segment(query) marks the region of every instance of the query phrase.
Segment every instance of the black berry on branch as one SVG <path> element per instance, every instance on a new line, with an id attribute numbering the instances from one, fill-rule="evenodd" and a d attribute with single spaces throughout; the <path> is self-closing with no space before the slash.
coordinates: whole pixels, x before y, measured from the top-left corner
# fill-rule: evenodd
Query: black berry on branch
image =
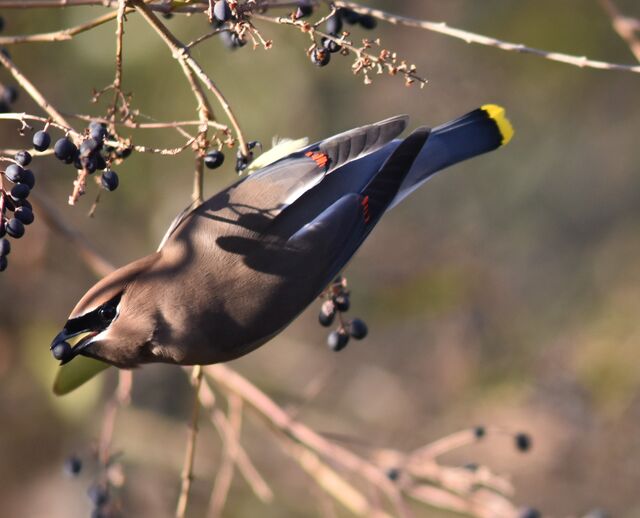
<path id="1" fill-rule="evenodd" d="M 31 208 L 25 206 L 21 206 L 16 209 L 14 213 L 14 217 L 20 221 L 25 225 L 30 225 L 34 220 L 34 216 L 33 212 Z"/>
<path id="2" fill-rule="evenodd" d="M 307 0 L 300 0 L 296 11 L 294 17 L 296 20 L 310 16 L 313 12 L 313 7 L 311 3 Z"/>
<path id="3" fill-rule="evenodd" d="M 333 331 L 328 336 L 327 344 L 330 349 L 337 352 L 343 349 L 348 344 L 349 340 L 349 336 L 344 330 L 340 329 L 341 330 Z"/>
<path id="4" fill-rule="evenodd" d="M 26 185 L 27 185 L 30 190 L 34 188 L 35 184 L 35 177 L 33 173 L 30 169 L 24 169 L 22 172 L 20 182 Z"/>
<path id="5" fill-rule="evenodd" d="M 10 164 L 6 169 L 4 173 L 7 179 L 14 183 L 18 182 L 22 179 L 23 168 L 15 164 Z"/>
<path id="6" fill-rule="evenodd" d="M 340 9 L 340 14 L 341 14 L 343 18 L 348 24 L 353 25 L 359 22 L 360 20 L 361 15 L 350 9 Z"/>
<path id="7" fill-rule="evenodd" d="M 343 26 L 341 10 L 338 10 L 335 15 L 330 18 L 326 23 L 326 32 L 331 35 L 337 36 L 342 30 Z"/>
<path id="8" fill-rule="evenodd" d="M 32 159 L 31 155 L 26 150 L 22 150 L 22 151 L 17 152 L 15 156 L 14 157 L 15 161 L 20 165 L 24 167 L 28 166 Z"/>
<path id="9" fill-rule="evenodd" d="M 106 190 L 111 191 L 115 190 L 119 184 L 119 180 L 118 176 L 115 171 L 108 170 L 101 174 L 101 184 Z"/>
<path id="10" fill-rule="evenodd" d="M 35 133 L 33 137 L 33 141 L 32 141 L 34 148 L 38 151 L 42 152 L 47 150 L 51 142 L 51 138 L 49 134 L 45 131 L 42 130 Z"/>
<path id="11" fill-rule="evenodd" d="M 213 9 L 213 14 L 216 19 L 221 22 L 225 22 L 231 19 L 232 13 L 227 1 L 225 0 L 219 0 L 215 2 Z"/>
<path id="12" fill-rule="evenodd" d="M 217 150 L 213 150 L 206 154 L 204 158 L 204 163 L 207 168 L 211 169 L 215 169 L 219 167 L 223 164 L 225 157 L 221 151 Z"/>
<path id="13" fill-rule="evenodd" d="M 371 30 L 375 29 L 377 25 L 377 21 L 373 16 L 367 15 L 363 15 L 359 18 L 358 22 L 360 26 L 367 30 Z"/>
<path id="14" fill-rule="evenodd" d="M 316 65 L 320 67 L 326 66 L 330 62 L 331 54 L 328 50 L 321 48 L 316 47 L 312 50 L 311 55 L 311 61 Z"/>
<path id="15" fill-rule="evenodd" d="M 54 148 L 54 152 L 56 157 L 60 160 L 65 162 L 69 160 L 74 158 L 77 150 L 75 144 L 65 137 L 63 137 L 56 141 Z"/>
<path id="16" fill-rule="evenodd" d="M 23 223 L 15 217 L 9 220 L 6 225 L 6 231 L 8 235 L 16 239 L 20 238 L 24 235 L 25 229 Z"/>
<path id="17" fill-rule="evenodd" d="M 355 339 L 359 340 L 363 339 L 368 335 L 368 329 L 366 324 L 363 320 L 355 318 L 348 325 L 349 334 Z"/>
<path id="18" fill-rule="evenodd" d="M 0 238 L 0 256 L 5 256 L 9 254 L 11 250 L 11 245 L 8 239 L 4 238 Z"/>
<path id="19" fill-rule="evenodd" d="M 12 189 L 10 193 L 11 197 L 14 201 L 23 199 L 27 198 L 30 192 L 28 185 L 21 183 L 16 183 Z"/>

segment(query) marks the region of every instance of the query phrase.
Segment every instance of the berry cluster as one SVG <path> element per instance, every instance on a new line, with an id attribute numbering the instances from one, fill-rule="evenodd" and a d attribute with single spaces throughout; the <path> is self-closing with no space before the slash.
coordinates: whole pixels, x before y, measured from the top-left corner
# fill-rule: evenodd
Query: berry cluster
<path id="1" fill-rule="evenodd" d="M 349 9 L 341 8 L 330 18 L 326 21 L 326 32 L 331 36 L 336 38 L 342 36 L 343 27 L 345 22 L 350 25 L 360 25 L 363 29 L 371 30 L 375 28 L 377 24 L 376 19 L 369 15 L 361 15 Z M 316 65 L 321 67 L 326 65 L 330 62 L 331 54 L 339 52 L 343 49 L 339 43 L 330 38 L 322 37 L 320 46 L 313 47 L 310 53 L 310 60 Z M 295 15 L 297 20 L 300 7 Z"/>
<path id="2" fill-rule="evenodd" d="M 331 326 L 336 318 L 338 317 L 339 327 L 330 333 L 327 340 L 328 347 L 336 352 L 345 348 L 349 341 L 350 337 L 359 340 L 364 339 L 368 332 L 367 326 L 363 320 L 356 318 L 345 322 L 342 314 L 350 309 L 350 293 L 347 289 L 346 279 L 338 276 L 324 294 L 326 299 L 322 305 L 318 319 L 320 324 L 325 327 Z"/>
<path id="3" fill-rule="evenodd" d="M 0 175 L 0 223 L 0 271 L 4 271 L 8 265 L 7 256 L 11 250 L 11 243 L 5 236 L 17 239 L 21 238 L 25 232 L 25 225 L 30 225 L 34 220 L 33 208 L 27 198 L 35 185 L 35 177 L 32 171 L 26 167 L 31 161 L 31 155 L 26 151 L 20 151 L 15 156 L 13 161 Z M 3 179 L 8 180 L 14 184 L 10 190 L 3 185 Z M 13 216 L 7 216 L 10 211 Z"/>
<path id="4" fill-rule="evenodd" d="M 66 136 L 57 140 L 54 146 L 54 154 L 58 159 L 67 164 L 73 165 L 75 169 L 86 171 L 89 175 L 98 170 L 102 170 L 100 181 L 103 188 L 109 191 L 115 190 L 119 184 L 118 174 L 110 168 L 108 164 L 117 159 L 126 159 L 131 153 L 131 148 L 126 148 L 122 151 L 104 143 L 113 137 L 108 134 L 106 125 L 94 121 L 90 123 L 79 148 Z M 51 139 L 48 133 L 44 131 L 39 131 L 34 136 L 33 145 L 36 150 L 43 151 L 49 147 Z"/>

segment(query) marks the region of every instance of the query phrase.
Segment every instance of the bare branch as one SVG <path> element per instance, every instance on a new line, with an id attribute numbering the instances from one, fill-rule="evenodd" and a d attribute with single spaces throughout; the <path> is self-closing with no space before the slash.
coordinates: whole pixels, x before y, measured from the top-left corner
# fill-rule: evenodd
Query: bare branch
<path id="1" fill-rule="evenodd" d="M 593 60 L 584 56 L 580 57 L 556 52 L 552 52 L 503 41 L 490 37 L 450 27 L 444 21 L 440 23 L 406 17 L 367 7 L 357 3 L 340 0 L 336 0 L 333 5 L 350 9 L 361 14 L 368 14 L 392 24 L 418 28 L 442 34 L 471 43 L 497 48 L 502 50 L 535 55 L 549 60 L 563 63 L 583 68 L 591 68 L 605 70 L 614 70 L 635 73 L 640 73 L 640 66 L 625 65 Z"/>

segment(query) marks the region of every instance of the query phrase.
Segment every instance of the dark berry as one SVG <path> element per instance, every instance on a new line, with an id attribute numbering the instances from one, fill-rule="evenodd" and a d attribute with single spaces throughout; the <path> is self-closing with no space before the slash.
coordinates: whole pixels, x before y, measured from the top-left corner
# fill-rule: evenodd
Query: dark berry
<path id="1" fill-rule="evenodd" d="M 20 182 L 26 185 L 30 188 L 28 189 L 33 189 L 35 185 L 35 177 L 33 173 L 30 169 L 24 169 L 22 173 Z"/>
<path id="2" fill-rule="evenodd" d="M 355 318 L 351 321 L 348 326 L 349 332 L 351 336 L 355 339 L 360 340 L 365 338 L 368 333 L 368 329 L 366 323 L 360 319 Z"/>
<path id="3" fill-rule="evenodd" d="M 130 156 L 133 150 L 132 148 L 128 147 L 121 150 L 116 151 L 116 157 L 121 159 L 125 159 Z"/>
<path id="4" fill-rule="evenodd" d="M 163 18 L 168 20 L 173 18 L 173 13 L 169 12 L 165 12 L 161 13 L 161 15 Z"/>
<path id="5" fill-rule="evenodd" d="M 2 17 L 0 17 L 0 32 L 4 30 L 5 22 L 4 23 L 4 18 Z"/>
<path id="6" fill-rule="evenodd" d="M 327 343 L 330 349 L 337 352 L 343 349 L 348 344 L 349 340 L 349 335 L 341 330 L 331 332 L 328 337 Z"/>
<path id="7" fill-rule="evenodd" d="M 64 472 L 71 476 L 76 476 L 81 472 L 82 468 L 82 463 L 81 459 L 74 455 L 73 455 L 65 459 L 64 466 Z"/>
<path id="8" fill-rule="evenodd" d="M 302 0 L 298 2 L 298 6 L 294 16 L 296 20 L 310 16 L 313 12 L 313 7 L 307 0 Z"/>
<path id="9" fill-rule="evenodd" d="M 88 138 L 82 142 L 79 149 L 81 157 L 85 157 L 90 155 L 96 152 L 100 147 L 100 143 L 96 139 L 92 138 Z"/>
<path id="10" fill-rule="evenodd" d="M 99 170 L 103 170 L 106 169 L 107 165 L 105 159 L 100 153 L 96 153 L 94 156 L 96 164 L 96 168 Z"/>
<path id="11" fill-rule="evenodd" d="M 213 9 L 213 14 L 216 19 L 222 22 L 225 22 L 231 19 L 232 13 L 230 8 L 226 0 L 219 0 L 215 2 Z"/>
<path id="12" fill-rule="evenodd" d="M 323 48 L 327 50 L 331 53 L 335 53 L 340 51 L 342 47 L 337 43 L 333 40 L 328 38 L 322 38 L 321 41 Z"/>
<path id="13" fill-rule="evenodd" d="M 14 157 L 15 161 L 20 165 L 24 167 L 28 166 L 32 159 L 31 155 L 26 150 L 22 150 L 17 153 Z"/>
<path id="14" fill-rule="evenodd" d="M 0 113 L 7 113 L 11 111 L 10 106 L 6 103 L 4 101 L 0 100 Z"/>
<path id="15" fill-rule="evenodd" d="M 336 311 L 333 301 L 330 300 L 323 302 L 319 316 L 319 322 L 322 326 L 329 327 L 333 322 L 335 317 Z"/>
<path id="16" fill-rule="evenodd" d="M 92 154 L 87 156 L 80 156 L 80 162 L 81 168 L 85 170 L 90 174 L 96 171 L 97 167 L 97 161 L 96 154 Z"/>
<path id="17" fill-rule="evenodd" d="M 528 434 L 524 433 L 518 433 L 515 437 L 515 442 L 516 448 L 520 451 L 525 452 L 531 449 L 532 443 L 531 438 Z"/>
<path id="18" fill-rule="evenodd" d="M 342 18 L 340 11 L 339 11 L 326 22 L 326 32 L 332 35 L 337 35 L 341 32 L 343 27 Z"/>
<path id="19" fill-rule="evenodd" d="M 3 238 L 1 239 L 0 240 L 0 256 L 5 256 L 9 254 L 11 250 L 11 245 L 8 239 L 4 238 Z"/>
<path id="20" fill-rule="evenodd" d="M 6 257 L 7 256 L 0 256 L 0 272 L 2 272 L 6 269 L 8 265 L 8 261 Z"/>
<path id="21" fill-rule="evenodd" d="M 385 473 L 386 475 L 389 480 L 394 481 L 398 480 L 398 479 L 400 475 L 400 470 L 397 468 L 388 468 Z"/>
<path id="22" fill-rule="evenodd" d="M 31 210 L 33 210 L 33 208 L 30 202 L 26 199 L 21 199 L 23 200 L 18 200 L 15 202 L 15 206 L 18 207 L 26 207 L 30 209 Z"/>
<path id="23" fill-rule="evenodd" d="M 235 32 L 231 34 L 231 38 L 232 44 L 234 48 L 240 48 L 246 45 L 246 40 L 242 38 L 239 34 Z"/>
<path id="24" fill-rule="evenodd" d="M 25 225 L 30 225 L 34 220 L 34 216 L 33 212 L 30 208 L 26 207 L 18 207 L 14 213 L 14 217 L 21 221 Z"/>
<path id="25" fill-rule="evenodd" d="M 363 15 L 359 17 L 358 24 L 365 29 L 370 30 L 374 29 L 377 25 L 377 21 L 373 16 L 367 15 Z"/>
<path id="26" fill-rule="evenodd" d="M 93 121 L 89 124 L 90 136 L 98 142 L 102 142 L 105 138 L 107 134 L 106 126 L 101 123 Z"/>
<path id="27" fill-rule="evenodd" d="M 34 148 L 38 151 L 42 152 L 48 149 L 51 142 L 51 137 L 47 132 L 43 131 L 39 131 L 34 134 L 32 143 L 33 143 Z"/>
<path id="28" fill-rule="evenodd" d="M 476 438 L 479 439 L 483 438 L 486 434 L 486 430 L 484 426 L 476 426 L 473 431 Z"/>
<path id="29" fill-rule="evenodd" d="M 333 301 L 335 305 L 337 310 L 341 312 L 345 312 L 349 310 L 350 306 L 350 300 L 348 295 L 343 294 L 333 297 Z"/>
<path id="30" fill-rule="evenodd" d="M 28 185 L 22 183 L 18 183 L 13 186 L 10 193 L 13 200 L 19 200 L 27 198 L 30 192 Z"/>
<path id="31" fill-rule="evenodd" d="M 524 507 L 526 508 L 521 508 L 519 511 L 518 518 L 541 518 L 541 513 L 537 509 L 529 507 Z"/>
<path id="32" fill-rule="evenodd" d="M 340 12 L 343 18 L 348 24 L 353 25 L 359 22 L 361 15 L 350 9 L 341 9 Z"/>
<path id="33" fill-rule="evenodd" d="M 311 54 L 311 61 L 316 65 L 320 67 L 326 66 L 330 61 L 331 57 L 331 53 L 327 50 L 323 48 L 314 48 Z"/>
<path id="34" fill-rule="evenodd" d="M 0 238 L 5 236 L 6 234 L 6 225 L 4 219 L 0 217 Z"/>
<path id="35" fill-rule="evenodd" d="M 68 358 L 71 353 L 72 349 L 68 342 L 64 341 L 62 342 L 58 342 L 51 350 L 52 354 L 56 360 L 63 361 Z"/>
<path id="36" fill-rule="evenodd" d="M 10 164 L 5 171 L 5 175 L 11 182 L 16 183 L 20 181 L 22 177 L 23 168 L 16 164 Z"/>
<path id="37" fill-rule="evenodd" d="M 101 178 L 101 183 L 104 188 L 109 191 L 113 191 L 117 188 L 119 184 L 119 180 L 118 176 L 115 171 L 109 170 L 102 173 Z"/>
<path id="38" fill-rule="evenodd" d="M 54 147 L 54 151 L 55 155 L 59 160 L 66 161 L 71 157 L 72 158 L 74 157 L 77 150 L 75 144 L 65 137 L 63 137 L 56 141 Z"/>
<path id="39" fill-rule="evenodd" d="M 18 92 L 16 88 L 12 86 L 8 86 L 4 89 L 2 97 L 4 101 L 8 104 L 12 104 L 17 100 L 18 96 Z"/>
<path id="40" fill-rule="evenodd" d="M 8 235 L 12 237 L 17 239 L 21 238 L 24 234 L 25 230 L 24 226 L 22 222 L 16 218 L 11 218 L 8 222 L 6 226 L 6 230 Z"/>
<path id="41" fill-rule="evenodd" d="M 95 484 L 90 487 L 87 493 L 90 499 L 95 506 L 100 507 L 107 503 L 108 499 L 108 493 L 105 487 L 99 484 Z"/>
<path id="42" fill-rule="evenodd" d="M 221 151 L 217 150 L 213 150 L 206 154 L 204 158 L 204 163 L 207 168 L 211 169 L 215 169 L 219 167 L 223 164 L 225 157 Z"/>

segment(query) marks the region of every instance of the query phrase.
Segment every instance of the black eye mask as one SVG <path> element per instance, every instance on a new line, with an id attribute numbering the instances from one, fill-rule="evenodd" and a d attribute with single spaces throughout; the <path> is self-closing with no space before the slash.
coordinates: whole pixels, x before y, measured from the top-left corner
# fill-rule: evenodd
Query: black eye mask
<path id="1" fill-rule="evenodd" d="M 109 301 L 90 312 L 86 314 L 76 318 L 68 320 L 64 327 L 64 331 L 70 336 L 75 335 L 90 330 L 95 330 L 102 329 L 109 325 L 115 317 L 117 313 L 117 307 L 123 294 L 120 293 Z"/>

